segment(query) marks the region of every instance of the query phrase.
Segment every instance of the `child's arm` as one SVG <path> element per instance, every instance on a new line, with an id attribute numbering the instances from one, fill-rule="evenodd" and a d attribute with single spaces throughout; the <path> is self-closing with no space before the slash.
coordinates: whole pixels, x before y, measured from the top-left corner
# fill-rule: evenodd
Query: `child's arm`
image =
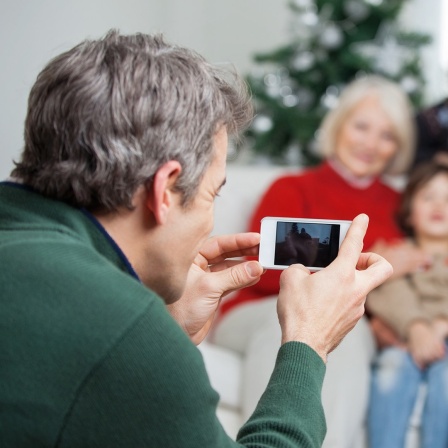
<path id="1" fill-rule="evenodd" d="M 415 362 L 418 367 L 424 368 L 435 361 L 442 359 L 445 354 L 445 350 L 444 337 L 441 337 L 435 327 L 430 321 L 422 320 L 415 320 L 409 324 L 407 338 L 409 351 Z"/>
<path id="2" fill-rule="evenodd" d="M 435 318 L 433 322 L 433 326 L 438 335 L 443 339 L 447 339 L 448 337 L 448 317 L 440 316 L 436 318 Z"/>
<path id="3" fill-rule="evenodd" d="M 402 341 L 406 340 L 408 328 L 412 322 L 422 319 L 429 318 L 422 309 L 418 295 L 407 279 L 402 277 L 402 278 L 390 280 L 385 283 L 371 292 L 367 298 L 366 307 L 373 317 L 377 317 L 387 324 L 397 335 Z"/>

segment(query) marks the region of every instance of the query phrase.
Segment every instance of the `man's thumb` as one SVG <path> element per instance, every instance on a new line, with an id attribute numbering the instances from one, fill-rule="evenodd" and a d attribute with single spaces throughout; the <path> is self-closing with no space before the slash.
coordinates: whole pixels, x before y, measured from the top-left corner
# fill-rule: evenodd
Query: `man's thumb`
<path id="1" fill-rule="evenodd" d="M 250 280 L 252 281 L 256 278 L 260 277 L 263 273 L 264 270 L 260 263 L 256 261 L 250 261 L 246 263 L 244 263 L 244 267 L 248 276 L 249 276 Z"/>
<path id="2" fill-rule="evenodd" d="M 232 290 L 243 288 L 252 284 L 255 283 L 262 274 L 264 270 L 260 263 L 256 261 L 249 261 L 234 265 L 229 269 L 225 271 L 227 278 L 226 283 L 228 282 L 225 289 Z"/>

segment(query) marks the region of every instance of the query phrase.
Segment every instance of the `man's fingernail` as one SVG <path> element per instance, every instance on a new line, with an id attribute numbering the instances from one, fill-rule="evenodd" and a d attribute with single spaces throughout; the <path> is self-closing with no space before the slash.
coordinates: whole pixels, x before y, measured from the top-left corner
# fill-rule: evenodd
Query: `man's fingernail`
<path id="1" fill-rule="evenodd" d="M 247 263 L 245 267 L 247 272 L 248 273 L 250 277 L 257 277 L 260 275 L 260 271 L 258 263 L 254 262 L 250 262 L 252 263 Z"/>

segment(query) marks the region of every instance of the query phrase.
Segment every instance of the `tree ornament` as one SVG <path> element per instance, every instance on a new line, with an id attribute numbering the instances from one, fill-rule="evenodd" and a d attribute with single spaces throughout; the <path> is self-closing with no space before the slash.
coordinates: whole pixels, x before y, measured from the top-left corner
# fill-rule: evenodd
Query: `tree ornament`
<path id="1" fill-rule="evenodd" d="M 406 93 L 411 94 L 418 90 L 420 86 L 420 81 L 419 83 L 418 79 L 413 76 L 409 75 L 406 75 L 401 79 L 400 84 L 403 89 Z"/>
<path id="2" fill-rule="evenodd" d="M 287 107 L 293 107 L 297 105 L 299 101 L 297 95 L 290 94 L 290 95 L 285 96 L 283 99 L 283 104 Z"/>
<path id="3" fill-rule="evenodd" d="M 399 45 L 393 25 L 389 22 L 380 26 L 374 40 L 361 42 L 351 45 L 354 52 L 362 56 L 371 60 L 375 71 L 391 77 L 396 77 L 400 72 L 403 66 L 411 61 L 414 57 L 414 51 L 403 45 Z"/>
<path id="4" fill-rule="evenodd" d="M 264 77 L 264 82 L 267 87 L 272 86 L 277 86 L 279 83 L 279 77 L 276 75 L 272 73 L 267 73 Z"/>
<path id="5" fill-rule="evenodd" d="M 280 96 L 281 88 L 281 81 L 279 76 L 273 73 L 269 73 L 264 76 L 263 80 L 266 87 L 266 92 L 270 97 L 275 98 Z"/>
<path id="6" fill-rule="evenodd" d="M 327 88 L 324 94 L 321 98 L 321 103 L 327 110 L 332 109 L 336 107 L 339 101 L 339 94 L 340 92 L 338 87 L 333 85 Z"/>
<path id="7" fill-rule="evenodd" d="M 291 64 L 294 69 L 300 72 L 306 71 L 310 69 L 314 65 L 315 61 L 315 55 L 310 51 L 301 51 L 293 59 Z"/>
<path id="8" fill-rule="evenodd" d="M 339 48 L 342 44 L 344 40 L 344 36 L 343 32 L 340 27 L 333 22 L 328 22 L 327 24 L 323 25 L 323 29 L 319 37 L 319 43 L 325 48 L 329 50 L 333 50 Z"/>
<path id="9" fill-rule="evenodd" d="M 280 94 L 282 97 L 286 97 L 292 94 L 292 90 L 291 86 L 287 85 L 283 85 L 280 89 Z"/>
<path id="10" fill-rule="evenodd" d="M 271 130 L 273 126 L 273 120 L 269 117 L 265 115 L 260 114 L 255 117 L 252 122 L 251 127 L 255 132 L 260 133 L 265 133 Z"/>
<path id="11" fill-rule="evenodd" d="M 369 5 L 364 2 L 357 0 L 347 0 L 344 4 L 344 10 L 347 15 L 352 21 L 356 23 L 361 21 L 367 18 L 370 13 L 370 9 Z"/>
<path id="12" fill-rule="evenodd" d="M 302 20 L 303 24 L 309 27 L 313 27 L 317 25 L 319 22 L 319 17 L 316 10 L 314 9 L 309 9 L 309 10 L 303 13 L 301 17 L 302 17 Z"/>

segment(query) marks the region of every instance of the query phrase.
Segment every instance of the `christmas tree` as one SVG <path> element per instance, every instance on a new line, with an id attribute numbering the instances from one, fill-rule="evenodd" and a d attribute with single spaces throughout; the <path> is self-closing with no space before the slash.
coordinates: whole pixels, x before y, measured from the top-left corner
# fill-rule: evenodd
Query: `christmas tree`
<path id="1" fill-rule="evenodd" d="M 397 21 L 400 11 L 406 0 L 291 0 L 288 4 L 292 14 L 291 27 L 292 40 L 289 44 L 268 53 L 261 53 L 254 56 L 257 69 L 247 77 L 255 105 L 256 115 L 246 134 L 246 143 L 258 154 L 263 154 L 278 163 L 312 165 L 320 160 L 316 150 L 316 132 L 325 113 L 337 104 L 339 94 L 345 85 L 354 78 L 369 73 L 380 74 L 399 83 L 408 94 L 416 108 L 422 104 L 424 82 L 419 53 L 420 47 L 431 40 L 426 34 L 401 30 Z"/>

